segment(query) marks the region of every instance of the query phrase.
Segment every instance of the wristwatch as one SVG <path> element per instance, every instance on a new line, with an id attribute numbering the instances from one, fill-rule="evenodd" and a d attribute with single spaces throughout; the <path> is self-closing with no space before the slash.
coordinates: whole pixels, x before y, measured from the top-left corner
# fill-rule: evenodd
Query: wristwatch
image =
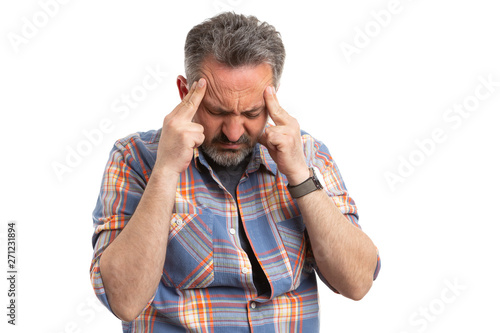
<path id="1" fill-rule="evenodd" d="M 314 191 L 322 189 L 323 187 L 320 181 L 317 177 L 315 172 L 313 168 L 309 168 L 311 176 L 303 182 L 297 185 L 291 186 L 289 183 L 287 186 L 289 192 L 292 198 L 298 198 L 306 195 Z"/>

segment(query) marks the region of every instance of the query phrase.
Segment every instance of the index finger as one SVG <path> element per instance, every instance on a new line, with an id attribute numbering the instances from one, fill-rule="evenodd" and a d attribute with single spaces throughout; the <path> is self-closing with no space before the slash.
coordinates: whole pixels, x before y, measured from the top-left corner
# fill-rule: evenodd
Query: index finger
<path id="1" fill-rule="evenodd" d="M 279 105 L 274 87 L 269 85 L 265 90 L 264 97 L 266 105 L 269 115 L 276 125 L 285 125 L 288 123 L 287 119 L 289 116 L 287 112 Z"/>
<path id="2" fill-rule="evenodd" d="M 184 115 L 191 120 L 194 116 L 199 107 L 200 104 L 203 99 L 206 89 L 206 81 L 203 77 L 199 81 L 195 81 L 192 86 L 187 95 L 184 97 L 182 105 L 179 113 Z"/>

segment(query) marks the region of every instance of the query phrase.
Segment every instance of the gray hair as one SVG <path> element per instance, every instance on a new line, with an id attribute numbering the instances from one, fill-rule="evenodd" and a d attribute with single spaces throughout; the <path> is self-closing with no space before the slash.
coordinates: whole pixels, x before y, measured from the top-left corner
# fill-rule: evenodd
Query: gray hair
<path id="1" fill-rule="evenodd" d="M 192 28 L 187 35 L 185 46 L 185 69 L 188 83 L 191 84 L 200 78 L 200 72 L 203 61 L 208 57 L 213 56 L 216 61 L 233 68 L 248 65 L 258 65 L 266 62 L 271 66 L 273 73 L 273 84 L 277 87 L 283 70 L 285 55 L 285 49 L 279 32 L 271 25 L 265 22 L 260 22 L 256 17 L 240 15 L 230 12 L 225 12 L 208 19 Z"/>

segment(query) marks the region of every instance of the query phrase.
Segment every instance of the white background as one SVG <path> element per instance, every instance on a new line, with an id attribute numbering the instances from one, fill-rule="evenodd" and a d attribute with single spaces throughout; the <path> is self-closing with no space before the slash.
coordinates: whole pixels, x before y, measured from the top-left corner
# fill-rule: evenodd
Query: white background
<path id="1" fill-rule="evenodd" d="M 387 9 L 391 1 L 254 1 L 246 0 L 170 1 L 67 1 L 44 23 L 40 1 L 3 1 L 0 6 L 0 97 L 2 148 L 0 167 L 2 179 L 0 219 L 1 267 L 6 272 L 6 234 L 8 221 L 18 221 L 18 292 L 17 327 L 7 325 L 7 280 L 0 279 L 0 331 L 14 332 L 121 332 L 120 322 L 103 307 L 96 307 L 88 273 L 91 259 L 92 211 L 96 202 L 104 166 L 114 141 L 132 132 L 161 128 L 163 118 L 179 101 L 174 78 L 183 73 L 183 43 L 189 28 L 224 9 L 253 15 L 274 25 L 281 33 L 288 53 L 279 95 L 282 106 L 300 121 L 301 127 L 327 144 L 359 209 L 361 226 L 381 250 L 382 270 L 368 295 L 358 303 L 321 288 L 321 332 L 498 332 L 499 292 L 498 192 L 500 163 L 498 158 L 500 86 L 496 86 L 465 119 L 453 123 L 442 118 L 453 105 L 471 102 L 482 77 L 500 82 L 499 6 L 492 0 L 457 1 L 401 0 L 397 11 L 381 28 L 371 13 Z M 128 116 L 113 112 L 112 104 L 141 84 L 148 66 L 170 73 Z M 103 119 L 109 119 L 114 127 L 58 179 L 53 163 L 66 164 L 68 150 L 84 145 L 84 131 L 95 130 Z M 443 130 L 446 139 L 423 155 L 414 141 L 429 140 L 435 128 Z M 418 164 L 391 188 L 385 174 L 397 175 L 401 159 L 411 158 Z M 17 47 L 11 41 L 14 35 L 22 37 L 26 20 L 33 22 L 35 16 L 41 28 Z M 357 52 L 348 57 L 341 51 L 342 42 L 357 47 Z M 371 36 L 363 46 L 359 31 L 369 27 Z M 458 290 L 449 289 L 450 284 L 459 284 Z"/>

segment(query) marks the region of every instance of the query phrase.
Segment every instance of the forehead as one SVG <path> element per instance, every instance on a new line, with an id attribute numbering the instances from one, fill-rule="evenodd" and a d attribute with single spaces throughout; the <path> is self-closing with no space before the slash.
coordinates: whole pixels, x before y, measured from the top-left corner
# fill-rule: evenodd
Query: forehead
<path id="1" fill-rule="evenodd" d="M 258 106 L 264 104 L 263 94 L 266 87 L 272 84 L 273 76 L 271 66 L 265 63 L 256 65 L 242 66 L 235 69 L 215 61 L 212 57 L 204 61 L 201 70 L 201 76 L 207 80 L 207 90 L 203 101 L 204 105 L 222 107 L 229 110 L 241 110 Z"/>

